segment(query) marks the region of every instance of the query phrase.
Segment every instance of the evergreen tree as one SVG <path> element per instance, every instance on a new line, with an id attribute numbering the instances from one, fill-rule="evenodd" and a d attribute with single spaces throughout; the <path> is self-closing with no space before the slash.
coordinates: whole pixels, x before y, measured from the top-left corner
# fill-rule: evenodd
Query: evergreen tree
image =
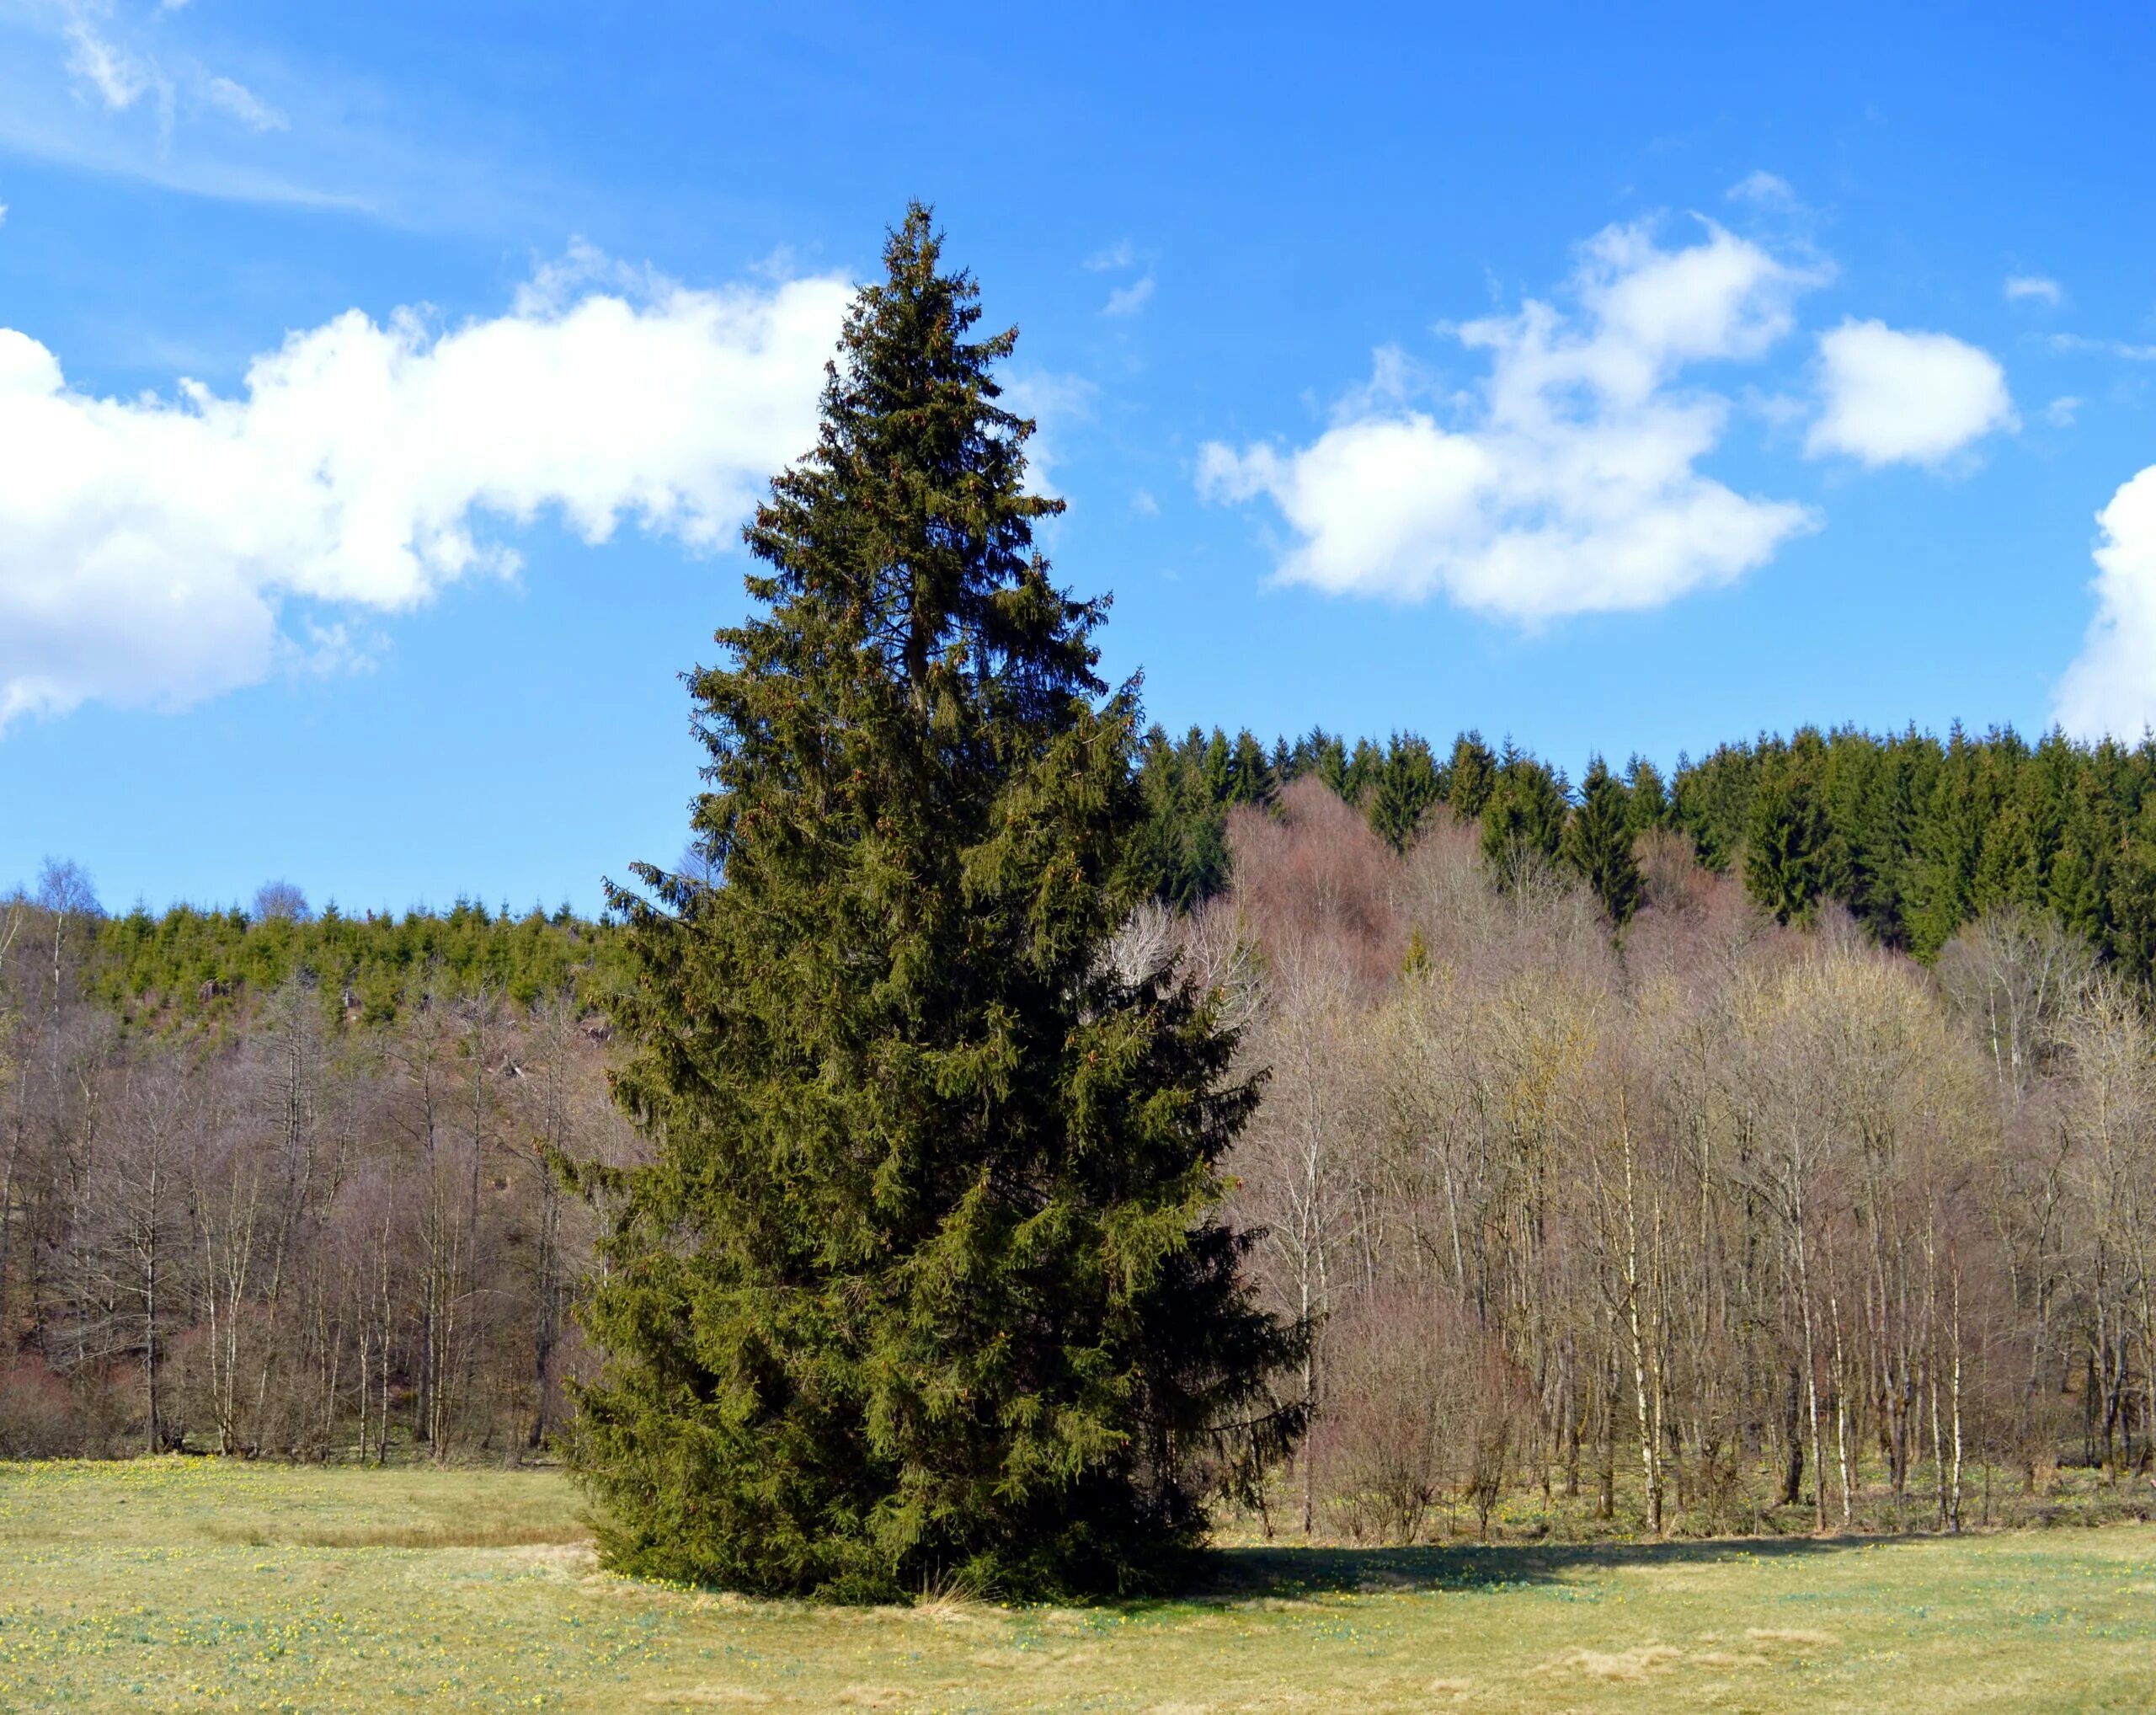
<path id="1" fill-rule="evenodd" d="M 1625 783 L 1629 828 L 1636 835 L 1668 825 L 1671 809 L 1666 782 L 1657 767 L 1649 760 L 1635 755 L 1630 758 Z"/>
<path id="2" fill-rule="evenodd" d="M 1501 890 L 1509 890 L 1536 868 L 1556 859 L 1569 806 L 1565 783 L 1552 770 L 1525 753 L 1514 751 L 1509 744 L 1482 815 L 1479 850 L 1492 880 Z"/>
<path id="3" fill-rule="evenodd" d="M 1203 779 L 1208 798 L 1212 804 L 1223 805 L 1235 801 L 1235 756 L 1224 730 L 1215 726 L 1204 750 Z"/>
<path id="4" fill-rule="evenodd" d="M 1246 728 L 1237 736 L 1231 764 L 1230 799 L 1234 804 L 1261 806 L 1270 803 L 1277 793 L 1277 783 L 1273 767 L 1263 745 Z"/>
<path id="5" fill-rule="evenodd" d="M 1585 880 L 1596 895 L 1613 923 L 1620 928 L 1630 921 L 1637 907 L 1641 880 L 1633 852 L 1634 837 L 1626 789 L 1598 756 L 1592 758 L 1582 784 L 1581 801 L 1566 822 L 1560 849 L 1561 858 Z"/>
<path id="6" fill-rule="evenodd" d="M 1708 868 L 1727 872 L 1742 856 L 1753 799 L 1758 784 L 1761 759 L 1751 745 L 1725 744 L 1696 764 L 1681 757 L 1673 793 L 1673 822 L 1691 836 L 1700 862 Z"/>
<path id="7" fill-rule="evenodd" d="M 1447 775 L 1447 800 L 1451 809 L 1463 820 L 1474 820 L 1481 817 L 1497 783 L 1497 759 L 1476 730 L 1458 736 Z"/>
<path id="8" fill-rule="evenodd" d="M 1315 775 L 1337 794 L 1348 797 L 1348 754 L 1342 740 L 1319 727 L 1315 727 L 1297 741 L 1294 751 L 1294 776 Z"/>
<path id="9" fill-rule="evenodd" d="M 1361 739 L 1357 741 L 1348 761 L 1338 790 L 1346 802 L 1360 807 L 1367 804 L 1369 794 L 1374 790 L 1384 767 L 1385 754 L 1371 740 Z"/>
<path id="10" fill-rule="evenodd" d="M 1417 735 L 1394 734 L 1369 799 L 1367 815 L 1371 828 L 1396 852 L 1405 852 L 1413 842 L 1425 813 L 1442 798 L 1442 781 L 1428 744 Z"/>
<path id="11" fill-rule="evenodd" d="M 632 1053 L 615 1088 L 654 1147 L 650 1165 L 594 1178 L 616 1200 L 588 1322 L 606 1362 L 581 1399 L 576 1465 L 601 1506 L 601 1550 L 617 1568 L 753 1590 L 887 1600 L 937 1581 L 1015 1595 L 1155 1586 L 1204 1530 L 1208 1498 L 1283 1447 L 1297 1420 L 1268 1404 L 1267 1374 L 1295 1355 L 1298 1337 L 1251 1306 L 1240 1270 L 1250 1242 L 1219 1221 L 1220 1158 L 1257 1099 L 1203 1001 L 1169 976 L 1123 980 L 1102 954 L 1134 898 L 1124 855 L 1145 815 L 1133 774 L 1134 692 L 1103 697 L 1092 638 L 1106 606 L 1059 591 L 1033 543 L 1033 521 L 1059 507 L 1023 489 L 1027 424 L 1000 407 L 993 371 L 1016 335 L 969 339 L 979 314 L 970 276 L 941 270 L 939 238 L 916 205 L 886 247 L 887 278 L 860 293 L 825 383 L 817 446 L 774 484 L 750 528 L 752 617 L 718 634 L 727 663 L 691 676 L 709 784 L 694 817 L 721 870 L 708 887 L 640 866 L 648 896 L 614 890 L 635 975 L 613 1005 Z"/>
<path id="12" fill-rule="evenodd" d="M 1817 791 L 1808 774 L 1780 757 L 1762 772 L 1750 800 L 1748 829 L 1742 848 L 1744 886 L 1756 900 L 1781 923 L 1807 920 L 1822 890 L 1828 827 Z"/>
<path id="13" fill-rule="evenodd" d="M 1149 730 L 1141 749 L 1139 785 L 1146 815 L 1129 858 L 1137 890 L 1179 910 L 1189 910 L 1226 887 L 1230 869 L 1223 807 L 1213 802 L 1204 785 L 1202 762 L 1203 744 L 1177 747 L 1157 725 Z"/>

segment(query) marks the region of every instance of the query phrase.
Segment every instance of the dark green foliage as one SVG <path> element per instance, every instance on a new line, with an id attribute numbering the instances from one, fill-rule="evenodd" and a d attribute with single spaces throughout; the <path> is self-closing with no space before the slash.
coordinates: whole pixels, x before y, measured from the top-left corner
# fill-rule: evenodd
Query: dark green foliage
<path id="1" fill-rule="evenodd" d="M 1582 784 L 1580 801 L 1566 824 L 1560 848 L 1561 858 L 1593 890 L 1614 925 L 1622 928 L 1637 909 L 1641 882 L 1633 848 L 1635 838 L 1628 788 L 1610 773 L 1600 756 L 1592 758 Z"/>
<path id="2" fill-rule="evenodd" d="M 1246 728 L 1238 734 L 1230 760 L 1229 783 L 1229 801 L 1236 804 L 1258 805 L 1271 804 L 1278 791 L 1277 777 L 1271 758 L 1263 745 Z"/>
<path id="3" fill-rule="evenodd" d="M 1673 811 L 1667 787 L 1661 772 L 1652 761 L 1636 755 L 1629 761 L 1625 781 L 1628 826 L 1635 835 L 1668 826 Z"/>
<path id="4" fill-rule="evenodd" d="M 1482 816 L 1497 780 L 1497 759 L 1476 731 L 1470 730 L 1456 740 L 1448 777 L 1448 800 L 1454 811 L 1463 819 L 1473 820 Z"/>
<path id="5" fill-rule="evenodd" d="M 1556 860 L 1571 804 L 1562 778 L 1545 765 L 1508 745 L 1481 820 L 1481 852 L 1492 883 L 1502 890 L 1516 885 L 1533 870 Z"/>
<path id="6" fill-rule="evenodd" d="M 1742 857 L 1745 888 L 1764 909 L 1782 924 L 1808 920 L 1825 884 L 1828 827 L 1817 783 L 1801 763 L 1783 757 L 1763 773 L 1751 799 L 1747 841 Z"/>
<path id="7" fill-rule="evenodd" d="M 616 1090 L 656 1147 L 651 1166 L 606 1178 L 617 1209 L 587 1324 L 607 1356 L 601 1380 L 584 1393 L 576 1462 L 603 1508 L 602 1548 L 620 1568 L 754 1590 L 886 1600 L 940 1584 L 1011 1594 L 1133 1590 L 1158 1584 L 1203 1532 L 1208 1498 L 1283 1449 L 1298 1419 L 1270 1404 L 1265 1378 L 1296 1354 L 1299 1338 L 1251 1306 L 1238 1270 L 1248 1242 L 1219 1222 L 1219 1159 L 1257 1101 L 1202 1000 L 1163 975 L 1129 981 L 1105 970 L 1101 951 L 1137 895 L 1131 849 L 1146 823 L 1131 690 L 1102 698 L 1092 638 L 1104 607 L 1065 596 L 1033 546 L 1033 522 L 1059 505 L 1023 492 L 1025 423 L 1001 409 L 992 371 L 1015 337 L 968 338 L 979 314 L 969 278 L 942 272 L 926 213 L 916 206 L 887 247 L 888 277 L 857 299 L 826 386 L 818 446 L 775 483 L 749 532 L 760 614 L 718 634 L 727 662 L 691 680 L 711 761 L 695 822 L 723 877 L 715 886 L 639 868 L 649 898 L 615 892 L 635 979 L 615 1003 L 632 1054 Z M 1205 744 L 1199 762 L 1209 796 L 1232 791 L 1242 747 Z"/>
<path id="8" fill-rule="evenodd" d="M 1145 811 L 1145 821 L 1132 845 L 1129 860 L 1136 890 L 1179 910 L 1189 910 L 1226 887 L 1230 866 L 1225 836 L 1226 802 L 1215 797 L 1205 762 L 1211 749 L 1195 728 L 1179 747 L 1157 726 L 1149 731 L 1140 748 L 1138 782 Z"/>
<path id="9" fill-rule="evenodd" d="M 1752 795 L 1755 788 L 1758 759 L 1750 746 L 1722 745 L 1696 765 L 1680 755 L 1672 793 L 1673 821 L 1690 834 L 1700 862 L 1710 869 L 1726 873 L 1741 860 L 1749 822 Z"/>
<path id="10" fill-rule="evenodd" d="M 1238 805 L 1266 806 L 1278 795 L 1278 772 L 1274 758 L 1247 729 L 1232 741 L 1217 727 L 1209 736 L 1193 726 L 1178 745 L 1156 725 L 1148 732 L 1139 750 L 1139 784 L 1145 805 L 1145 821 L 1137 837 L 1130 859 L 1139 890 L 1179 909 L 1189 909 L 1226 887 L 1229 871 L 1225 826 L 1228 809 Z"/>
<path id="11" fill-rule="evenodd" d="M 551 917 L 536 907 L 520 917 L 491 914 L 483 906 L 461 900 L 449 912 L 343 914 L 333 902 L 312 918 L 174 906 L 155 916 L 139 908 L 122 916 L 93 920 L 85 927 L 90 948 L 83 979 L 88 994 L 132 1020 L 223 1018 L 251 996 L 266 995 L 297 974 L 312 977 L 326 1012 L 374 1023 L 392 1018 L 408 986 L 419 976 L 445 992 L 496 991 L 523 1005 L 571 986 L 608 959 L 612 936 L 563 909 Z"/>
<path id="12" fill-rule="evenodd" d="M 1355 801 L 1349 783 L 1348 754 L 1342 740 L 1315 727 L 1297 743 L 1293 752 L 1294 775 L 1315 774 L 1337 793 L 1350 802 Z"/>
<path id="13" fill-rule="evenodd" d="M 1348 803 L 1365 807 L 1385 768 L 1385 753 L 1370 740 L 1358 740 L 1348 760 L 1338 790 Z"/>
<path id="14" fill-rule="evenodd" d="M 2156 973 L 2156 836 L 2143 819 L 2156 787 L 2156 744 L 2079 745 L 2055 731 L 2033 747 L 2009 729 L 1974 738 L 1956 727 L 1944 742 L 1912 729 L 1882 738 L 1849 728 L 1719 748 L 1701 764 L 1681 764 L 1674 783 L 1673 823 L 1689 834 L 1702 860 L 1716 868 L 1742 863 L 1753 892 L 1780 916 L 1803 916 L 1822 897 L 1839 900 L 1876 939 L 1930 959 L 1972 918 L 2004 906 L 2049 910 L 2095 944 L 2121 970 L 2142 981 Z M 1772 848 L 1750 854 L 1754 840 Z"/>
<path id="15" fill-rule="evenodd" d="M 1444 783 L 1428 744 L 1417 735 L 1393 734 L 1369 793 L 1365 810 L 1373 830 L 1396 852 L 1405 852 L 1412 843 L 1425 813 L 1443 799 Z"/>

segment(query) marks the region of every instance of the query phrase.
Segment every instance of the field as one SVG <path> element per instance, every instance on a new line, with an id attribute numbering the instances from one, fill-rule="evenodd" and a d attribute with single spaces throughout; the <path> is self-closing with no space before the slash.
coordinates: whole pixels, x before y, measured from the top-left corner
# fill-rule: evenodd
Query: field
<path id="1" fill-rule="evenodd" d="M 1399 1710 L 2145 1709 L 2156 1702 L 2156 1527 L 2132 1525 L 1938 1539 L 1385 1551 L 1237 1547 L 1220 1552 L 1215 1587 L 1185 1600 L 1091 1609 L 1008 1609 L 973 1603 L 836 1612 L 633 1584 L 595 1569 L 568 1485 L 548 1472 L 321 1470 L 168 1460 L 0 1466 L 0 1707 L 185 1710 L 511 1709 L 1277 1710 L 1337 1706 L 1359 1715 Z"/>

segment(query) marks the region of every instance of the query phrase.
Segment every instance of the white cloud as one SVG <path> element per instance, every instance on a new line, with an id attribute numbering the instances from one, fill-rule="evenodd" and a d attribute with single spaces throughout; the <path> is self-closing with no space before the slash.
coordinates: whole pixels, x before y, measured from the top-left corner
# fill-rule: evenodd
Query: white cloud
<path id="1" fill-rule="evenodd" d="M 1036 494 L 1054 495 L 1058 489 L 1054 468 L 1066 457 L 1061 434 L 1069 425 L 1086 419 L 1091 413 L 1096 390 L 1092 382 L 1079 376 L 1036 370 L 1001 377 L 1002 405 L 1015 414 L 1034 420 L 1036 431 L 1027 444 L 1027 490 Z"/>
<path id="2" fill-rule="evenodd" d="M 68 70 L 93 89 L 108 109 L 124 111 L 157 83 L 154 70 L 93 25 L 84 8 L 76 8 L 65 28 L 69 47 Z"/>
<path id="3" fill-rule="evenodd" d="M 286 115 L 265 104 L 251 91 L 231 78 L 216 75 L 207 79 L 203 90 L 207 102 L 256 131 L 280 131 L 288 128 Z"/>
<path id="4" fill-rule="evenodd" d="M 2098 608 L 2080 654 L 2063 678 L 2055 698 L 2055 718 L 2072 734 L 2093 740 L 2107 733 L 2133 740 L 2156 719 L 2156 467 L 2150 467 L 2122 485 L 2097 518 L 2101 537 L 2093 555 L 2099 570 L 2094 583 Z"/>
<path id="5" fill-rule="evenodd" d="M 2141 344 L 2111 339 L 2100 339 L 2068 334 L 2057 334 L 2050 336 L 2048 343 L 2052 350 L 2064 353 L 2102 355 L 2135 362 L 2156 361 L 2156 344 Z"/>
<path id="6" fill-rule="evenodd" d="M 1149 273 L 1132 284 L 1113 291 L 1101 313 L 1108 317 L 1123 317 L 1136 315 L 1151 297 L 1155 289 L 1155 277 Z"/>
<path id="7" fill-rule="evenodd" d="M 102 398 L 68 387 L 56 355 L 23 332 L 0 329 L 0 726 L 24 713 L 62 712 L 88 700 L 171 708 L 259 680 L 281 660 L 344 651 L 338 614 L 409 609 L 462 575 L 513 571 L 515 551 L 486 534 L 480 514 L 520 523 L 551 510 L 589 542 L 604 542 L 626 517 L 700 550 L 724 543 L 773 471 L 813 444 L 817 387 L 848 296 L 837 279 L 803 279 L 764 289 L 696 291 L 660 282 L 638 294 L 572 288 L 574 269 L 543 275 L 507 315 L 435 334 L 409 312 L 379 324 L 355 311 L 297 334 L 252 363 L 237 398 L 182 381 L 174 398 Z M 283 634 L 283 609 L 291 603 L 327 613 L 304 645 Z"/>
<path id="8" fill-rule="evenodd" d="M 1149 489 L 1140 488 L 1134 490 L 1129 501 L 1129 510 L 1134 516 L 1144 517 L 1158 516 L 1161 509 L 1158 500 Z"/>
<path id="9" fill-rule="evenodd" d="M 1088 271 L 1106 271 L 1126 269 L 1133 265 L 1135 255 L 1131 239 L 1124 238 L 1089 256 L 1082 264 Z"/>
<path id="10" fill-rule="evenodd" d="M 1814 456 L 1846 454 L 1872 467 L 1898 462 L 1935 465 L 1993 430 L 2017 426 L 2003 370 L 1991 355 L 1945 334 L 1893 330 L 1877 320 L 1849 320 L 1819 338 L 1822 409 L 1807 437 L 1806 451 Z"/>
<path id="11" fill-rule="evenodd" d="M 168 126 L 176 104 L 220 112 L 257 132 L 286 130 L 287 117 L 236 79 L 212 72 L 185 57 L 169 68 L 156 52 L 123 40 L 109 0 L 62 0 L 63 35 L 68 45 L 67 70 L 112 112 L 124 112 L 154 92 L 163 122 Z M 180 9 L 167 3 L 160 10 Z"/>
<path id="12" fill-rule="evenodd" d="M 2044 415 L 2047 423 L 2055 427 L 2069 427 L 2073 424 L 2079 409 L 2085 402 L 2078 396 L 2060 396 L 2052 400 L 2045 408 Z"/>
<path id="13" fill-rule="evenodd" d="M 1531 623 L 1574 612 L 1644 608 L 1742 576 L 1817 520 L 1802 505 L 1744 496 L 1698 471 L 1697 463 L 1719 444 L 1731 411 L 1726 398 L 1677 386 L 1681 371 L 1699 362 L 1758 358 L 1790 329 L 1794 297 L 1825 278 L 1706 222 L 1705 239 L 1684 248 L 1662 249 L 1645 226 L 1612 227 L 1583 246 L 1566 311 L 1530 299 L 1517 315 L 1479 319 L 1453 330 L 1468 348 L 1489 353 L 1490 372 L 1454 428 L 1408 404 L 1382 372 L 1325 435 L 1299 450 L 1207 444 L 1199 455 L 1199 491 L 1219 501 L 1270 497 L 1294 532 L 1278 575 L 1327 590 L 1417 601 L 1439 593 L 1475 611 Z"/>
<path id="14" fill-rule="evenodd" d="M 1788 210 L 1796 207 L 1796 199 L 1793 187 L 1780 176 L 1762 170 L 1755 170 L 1729 188 L 1726 194 L 1728 200 L 1752 204 L 1771 210 Z"/>
<path id="15" fill-rule="evenodd" d="M 2004 296 L 2010 302 L 2035 301 L 2056 307 L 2063 302 L 2063 291 L 2058 282 L 2047 277 L 2028 275 L 2012 275 L 2005 280 L 2004 286 Z"/>

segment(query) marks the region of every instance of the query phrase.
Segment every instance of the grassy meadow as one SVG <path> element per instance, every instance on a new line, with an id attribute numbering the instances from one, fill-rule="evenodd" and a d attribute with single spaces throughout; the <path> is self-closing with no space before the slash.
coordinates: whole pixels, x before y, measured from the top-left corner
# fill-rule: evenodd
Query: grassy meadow
<path id="1" fill-rule="evenodd" d="M 1213 1587 L 1182 1600 L 1086 1609 L 1022 1608 L 952 1601 L 912 1609 L 828 1610 L 636 1584 L 595 1569 L 571 1487 L 552 1472 L 324 1469 L 173 1459 L 0 1465 L 0 1707 L 171 1710 L 618 1709 L 1220 1711 L 1347 1707 L 1359 1715 L 1412 1710 L 2145 1709 L 2156 1703 L 2156 1526 L 2125 1525 L 1934 1539 L 1373 1550 L 1239 1547 L 1220 1552 Z"/>

